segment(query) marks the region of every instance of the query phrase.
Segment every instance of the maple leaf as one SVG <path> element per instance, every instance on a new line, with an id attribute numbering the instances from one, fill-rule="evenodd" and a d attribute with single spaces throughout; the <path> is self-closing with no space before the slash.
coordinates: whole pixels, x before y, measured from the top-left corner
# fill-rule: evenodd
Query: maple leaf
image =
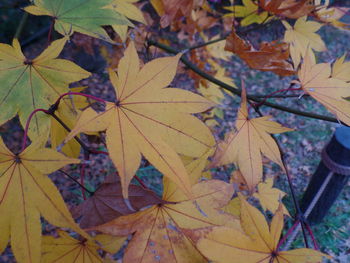
<path id="1" fill-rule="evenodd" d="M 283 210 L 281 206 L 276 212 L 269 227 L 264 216 L 254 207 L 249 204 L 244 198 L 240 197 L 241 203 L 241 224 L 245 233 L 233 228 L 225 227 L 216 227 L 203 238 L 199 239 L 197 246 L 202 253 L 211 260 L 218 263 L 229 263 L 233 262 L 238 263 L 288 263 L 286 262 L 300 263 L 321 262 L 323 256 L 328 256 L 318 251 L 304 248 L 287 251 L 278 251 L 277 247 L 283 226 Z"/>
<path id="2" fill-rule="evenodd" d="M 26 122 L 31 112 L 37 108 L 41 108 L 48 109 L 51 104 L 63 93 L 69 91 L 68 86 L 71 83 L 88 77 L 91 74 L 70 61 L 56 58 L 62 50 L 66 42 L 66 37 L 55 41 L 37 57 L 32 60 L 27 59 L 22 52 L 18 40 L 14 39 L 12 46 L 5 44 L 0 44 L 0 82 L 2 83 L 0 89 L 0 106 L 1 110 L 0 121 L 0 125 L 12 118 L 18 113 L 22 126 L 25 127 Z M 35 115 L 29 127 L 29 135 L 32 140 L 44 138 L 48 138 L 50 122 L 48 117 L 40 113 Z"/>
<path id="3" fill-rule="evenodd" d="M 68 164 L 75 163 L 79 163 L 79 160 L 68 158 L 57 152 L 50 149 L 40 148 L 36 147 L 41 143 L 31 145 L 19 154 L 14 154 L 9 151 L 0 138 L 0 234 L 0 253 L 6 248 L 9 239 L 11 236 L 11 247 L 18 262 L 40 262 L 41 248 L 41 227 L 40 216 L 44 217 L 48 222 L 60 227 L 69 227 L 83 236 L 87 236 L 75 223 L 56 187 L 46 175 Z"/>
<path id="4" fill-rule="evenodd" d="M 227 39 L 225 49 L 232 52 L 236 54 L 243 60 L 253 69 L 257 69 L 263 71 L 271 71 L 279 75 L 284 76 L 294 75 L 295 71 L 292 66 L 287 60 L 289 57 L 289 46 L 285 43 L 279 43 L 276 41 L 270 42 L 261 42 L 259 50 L 256 50 L 251 44 L 246 41 L 242 39 L 233 31 Z"/>
<path id="5" fill-rule="evenodd" d="M 314 10 L 316 6 L 315 5 L 313 0 L 263 0 L 259 0 L 259 6 L 270 13 L 277 15 L 282 16 L 289 18 L 296 19 L 307 15 Z"/>
<path id="6" fill-rule="evenodd" d="M 134 5 L 133 4 L 139 1 L 137 0 L 113 0 L 111 4 L 108 7 L 123 15 L 129 19 L 142 23 L 146 24 L 146 22 L 141 11 L 141 10 Z M 126 42 L 128 25 L 112 25 L 113 28 L 118 34 L 125 43 L 125 40 Z"/>
<path id="7" fill-rule="evenodd" d="M 338 27 L 341 29 L 350 29 L 350 25 L 339 21 L 341 18 L 349 12 L 350 8 L 344 7 L 336 7 L 338 6 L 332 7 L 328 7 L 330 1 L 326 1 L 324 5 L 321 4 L 321 0 L 315 0 L 315 4 L 317 8 L 316 12 L 314 12 L 316 18 L 322 22 L 331 24 L 336 27 Z"/>
<path id="8" fill-rule="evenodd" d="M 33 4 L 23 9 L 30 14 L 39 16 L 43 15 L 48 16 L 52 16 L 55 21 L 55 30 L 61 34 L 66 36 L 78 32 L 113 43 L 113 42 L 101 26 L 112 25 L 132 25 L 123 15 L 118 13 L 113 10 L 106 7 L 108 5 L 113 1 L 111 0 L 63 0 L 59 1 L 45 0 L 33 0 Z"/>
<path id="9" fill-rule="evenodd" d="M 350 82 L 350 63 L 349 61 L 345 62 L 345 53 L 343 56 L 337 59 L 334 63 L 332 68 L 332 72 L 331 77 L 334 78 L 342 80 L 348 82 Z"/>
<path id="10" fill-rule="evenodd" d="M 191 13 L 194 7 L 195 1 L 197 0 L 162 0 L 162 5 L 164 14 L 162 15 L 160 23 L 162 28 L 169 26 L 172 22 L 177 20 L 175 18 L 183 16 L 187 17 L 191 16 Z M 158 10 L 162 10 L 158 7 L 157 8 Z"/>
<path id="11" fill-rule="evenodd" d="M 116 253 L 124 243 L 126 238 L 124 237 L 116 237 L 104 235 L 98 235 L 93 238 L 98 242 L 96 242 L 93 240 L 78 240 L 70 236 L 68 233 L 58 229 L 58 238 L 51 236 L 44 236 L 42 242 L 42 256 L 41 263 L 49 263 L 56 262 L 67 263 L 71 262 L 78 263 L 89 263 L 104 262 L 103 257 L 102 259 L 97 250 L 102 249 L 107 252 L 112 253 Z"/>
<path id="12" fill-rule="evenodd" d="M 122 194 L 122 190 L 119 178 L 115 175 L 110 175 L 99 187 L 94 193 L 94 195 L 73 209 L 72 213 L 75 218 L 82 216 L 80 222 L 80 226 L 84 228 L 100 225 L 120 216 L 134 213 L 135 211 L 129 209 L 124 200 Z M 134 185 L 130 185 L 129 190 L 129 199 L 132 207 L 138 211 L 146 206 L 164 203 L 155 193 L 140 186 Z"/>
<path id="13" fill-rule="evenodd" d="M 316 51 L 324 51 L 327 49 L 323 41 L 319 35 L 314 32 L 318 31 L 323 25 L 314 21 L 307 21 L 307 17 L 305 16 L 298 19 L 295 23 L 293 27 L 286 21 L 281 21 L 287 30 L 285 31 L 284 40 L 285 42 L 290 44 L 290 51 L 291 57 L 293 61 L 295 70 L 299 66 L 301 58 L 305 57 L 307 50 L 312 49 Z"/>
<path id="14" fill-rule="evenodd" d="M 134 233 L 133 237 L 127 247 L 124 255 L 123 262 L 170 262 L 194 263 L 207 261 L 195 247 L 191 238 L 191 230 L 196 229 L 201 229 L 226 224 L 235 225 L 239 226 L 235 217 L 220 212 L 218 209 L 227 203 L 230 199 L 233 193 L 233 186 L 217 179 L 199 183 L 193 186 L 194 199 L 190 200 L 180 192 L 176 186 L 165 183 L 163 198 L 166 201 L 175 203 L 155 206 L 143 211 L 127 216 L 120 217 L 108 223 L 94 228 L 94 229 L 107 234 L 116 235 L 122 235 Z"/>
<path id="15" fill-rule="evenodd" d="M 162 173 L 170 178 L 180 186 L 190 196 L 190 182 L 186 170 L 177 153 L 194 157 L 200 156 L 216 143 L 208 128 L 199 120 L 189 114 L 203 111 L 214 105 L 204 98 L 188 91 L 172 88 L 165 88 L 175 76 L 177 64 L 181 54 L 173 57 L 159 58 L 147 63 L 140 71 L 139 66 L 139 59 L 134 44 L 131 42 L 125 52 L 125 56 L 121 59 L 118 68 L 118 75 L 110 69 L 110 78 L 116 92 L 116 102 L 107 102 L 105 111 L 97 113 L 90 107 L 82 113 L 75 127 L 65 140 L 67 141 L 80 132 L 106 130 L 106 137 L 107 147 L 111 158 L 119 173 L 123 190 L 123 196 L 127 198 L 128 186 L 140 164 L 141 154 Z"/>
<path id="16" fill-rule="evenodd" d="M 254 197 L 258 199 L 262 207 L 265 211 L 268 210 L 272 212 L 273 213 L 275 213 L 279 207 L 279 205 L 282 205 L 283 212 L 284 214 L 289 216 L 289 213 L 285 206 L 281 203 L 281 199 L 287 194 L 282 191 L 276 188 L 273 188 L 273 178 L 269 178 L 265 180 L 265 182 L 258 183 L 258 192 L 253 195 Z"/>
<path id="17" fill-rule="evenodd" d="M 243 18 L 240 22 L 241 26 L 247 26 L 254 23 L 261 24 L 261 23 L 265 23 L 271 19 L 268 18 L 269 16 L 267 11 L 260 12 L 259 7 L 256 3 L 251 0 L 244 0 L 242 1 L 243 5 L 237 5 L 226 7 L 223 8 L 232 12 L 233 13 L 225 14 L 224 17 L 234 17 Z"/>
<path id="18" fill-rule="evenodd" d="M 331 63 L 324 63 L 316 64 L 314 55 L 310 49 L 305 57 L 298 74 L 301 86 L 304 91 L 326 107 L 330 111 L 340 120 L 350 126 L 350 103 L 343 98 L 350 97 L 350 83 L 344 81 L 337 75 L 338 65 L 336 68 L 335 77 L 332 77 L 331 72 Z"/>
<path id="19" fill-rule="evenodd" d="M 242 90 L 242 100 L 235 126 L 237 131 L 228 133 L 225 137 L 225 141 L 219 143 L 218 147 L 210 167 L 235 163 L 241 171 L 244 178 L 250 191 L 253 192 L 254 187 L 259 183 L 262 177 L 262 154 L 269 158 L 272 161 L 276 163 L 283 169 L 283 164 L 280 157 L 280 153 L 277 144 L 270 135 L 285 132 L 293 130 L 282 126 L 278 123 L 269 120 L 272 116 L 267 116 L 251 119 L 248 116 L 246 94 L 244 87 Z"/>
<path id="20" fill-rule="evenodd" d="M 58 107 L 55 111 L 56 116 L 63 121 L 68 128 L 72 129 L 77 120 L 80 113 L 81 113 L 81 109 L 86 108 L 89 104 L 86 97 L 80 96 L 65 96 L 61 101 Z M 64 140 L 68 134 L 68 131 L 56 120 L 47 114 L 46 117 L 51 119 L 51 125 L 50 136 L 51 148 L 56 149 Z M 66 144 L 62 147 L 61 151 L 66 155 L 70 157 L 77 158 L 80 153 L 80 144 L 75 140 L 71 140 Z M 75 92 L 80 92 L 84 90 L 84 87 L 79 87 L 77 88 L 71 88 L 70 91 Z"/>

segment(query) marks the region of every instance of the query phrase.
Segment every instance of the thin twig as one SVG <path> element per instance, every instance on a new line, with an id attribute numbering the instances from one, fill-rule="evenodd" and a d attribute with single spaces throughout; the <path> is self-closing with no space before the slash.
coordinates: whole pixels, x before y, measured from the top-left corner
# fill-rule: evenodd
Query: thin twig
<path id="1" fill-rule="evenodd" d="M 26 127 L 25 125 L 24 133 L 23 137 L 22 144 L 21 152 L 23 152 L 26 147 L 28 135 L 29 126 L 32 119 L 34 115 L 38 112 L 45 112 L 43 113 L 48 114 L 48 111 L 44 109 L 40 109 L 40 108 L 32 111 L 28 118 L 26 122 Z"/>
<path id="2" fill-rule="evenodd" d="M 301 226 L 302 231 L 305 245 L 307 248 L 309 247 L 305 228 L 303 224 L 304 223 L 302 219 L 304 218 L 302 213 L 298 202 L 296 196 L 295 191 L 293 187 L 291 178 L 288 170 L 286 164 L 284 156 L 285 156 L 281 146 L 277 139 L 275 138 L 273 134 L 271 136 L 275 142 L 278 148 L 281 155 L 281 159 L 286 176 L 287 176 L 287 180 L 290 190 L 291 193 L 296 215 L 296 219 L 300 222 L 299 226 Z M 260 116 L 264 116 L 263 115 L 259 109 L 259 108 L 254 106 L 254 104 L 252 104 L 253 108 Z"/>
<path id="3" fill-rule="evenodd" d="M 241 89 L 238 89 L 221 81 L 210 75 L 206 73 L 200 69 L 195 65 L 184 57 L 182 56 L 180 60 L 189 68 L 200 76 L 221 87 L 225 89 L 238 96 L 241 96 Z M 298 115 L 305 117 L 322 120 L 335 123 L 339 123 L 339 121 L 335 118 L 317 114 L 302 111 L 284 106 L 275 103 L 265 102 L 263 106 L 267 106 L 283 111 Z M 164 50 L 169 53 L 174 54 L 180 53 L 174 48 L 152 40 L 148 40 L 149 44 L 157 47 Z M 263 99 L 247 94 L 247 98 L 256 102 L 261 102 Z"/>
<path id="4" fill-rule="evenodd" d="M 94 194 L 95 193 L 89 190 L 77 180 L 73 177 L 61 169 L 58 170 L 58 171 L 64 174 L 76 183 L 83 189 L 91 195 L 92 195 Z"/>

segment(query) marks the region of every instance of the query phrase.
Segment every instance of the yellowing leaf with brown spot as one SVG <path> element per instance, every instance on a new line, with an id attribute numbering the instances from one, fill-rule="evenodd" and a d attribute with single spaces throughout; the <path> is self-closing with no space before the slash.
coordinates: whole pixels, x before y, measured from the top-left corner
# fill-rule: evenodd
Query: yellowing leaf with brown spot
<path id="1" fill-rule="evenodd" d="M 78 240 L 72 237 L 67 233 L 63 231 L 58 231 L 59 237 L 57 238 L 50 236 L 44 236 L 42 246 L 42 263 L 50 263 L 54 262 L 59 263 L 93 263 L 104 262 L 103 258 L 99 255 L 98 250 L 101 249 L 112 253 L 116 253 L 123 244 L 126 238 L 124 237 L 115 237 L 103 235 L 98 235 L 94 238 L 98 243 L 91 240 L 81 239 L 83 240 Z M 114 248 L 110 251 L 111 246 Z"/>
<path id="2" fill-rule="evenodd" d="M 11 247 L 16 258 L 17 262 L 29 263 L 40 262 L 41 248 L 41 224 L 40 217 L 44 218 L 50 223 L 56 226 L 70 228 L 84 236 L 88 236 L 75 223 L 59 192 L 47 175 L 68 164 L 75 163 L 79 163 L 79 160 L 68 158 L 57 152 L 50 149 L 40 148 L 38 150 L 37 145 L 32 144 L 21 153 L 16 155 L 9 151 L 0 138 L 0 234 L 0 253 L 5 249 L 9 240 L 11 240 Z"/>
<path id="3" fill-rule="evenodd" d="M 194 157 L 200 156 L 214 146 L 215 141 L 209 129 L 198 119 L 190 114 L 203 111 L 214 105 L 204 98 L 188 91 L 174 88 L 166 88 L 175 76 L 177 65 L 181 54 L 173 57 L 158 58 L 148 63 L 141 69 L 139 59 L 134 44 L 130 43 L 125 52 L 125 56 L 120 61 L 117 74 L 110 70 L 110 78 L 116 92 L 116 102 L 107 102 L 105 111 L 98 113 L 89 108 L 82 113 L 75 127 L 67 137 L 66 142 L 80 132 L 106 131 L 106 141 L 109 154 L 119 173 L 123 190 L 123 196 L 127 198 L 129 184 L 140 164 L 141 154 L 161 172 L 175 182 L 189 197 L 191 193 L 191 184 L 184 166 L 178 154 Z"/>
<path id="4" fill-rule="evenodd" d="M 295 70 L 299 66 L 301 59 L 305 57 L 308 49 L 312 49 L 316 51 L 323 51 L 327 50 L 326 46 L 320 36 L 316 32 L 323 26 L 320 23 L 312 21 L 307 21 L 307 17 L 305 16 L 300 18 L 295 22 L 294 26 L 291 26 L 287 21 L 282 21 L 282 22 L 286 29 L 284 37 L 284 41 L 290 44 L 290 51 L 291 57 L 293 61 Z"/>
<path id="5" fill-rule="evenodd" d="M 55 41 L 37 57 L 31 61 L 23 55 L 19 42 L 14 38 L 12 46 L 5 44 L 0 44 L 0 107 L 1 111 L 0 118 L 0 125 L 12 118 L 18 114 L 22 125 L 24 127 L 29 116 L 32 111 L 38 108 L 48 109 L 62 93 L 69 91 L 68 86 L 71 83 L 88 77 L 90 73 L 84 70 L 72 62 L 64 59 L 56 59 L 61 52 L 67 40 L 66 37 Z M 50 120 L 42 113 L 35 114 L 29 127 L 29 135 L 32 140 L 41 139 L 49 136 Z"/>
<path id="6" fill-rule="evenodd" d="M 283 226 L 283 211 L 281 206 L 277 211 L 269 227 L 264 216 L 260 212 L 241 197 L 241 222 L 244 232 L 238 230 L 233 228 L 223 227 L 216 227 L 203 238 L 200 239 L 197 244 L 198 249 L 209 259 L 217 263 L 292 263 L 302 263 L 321 262 L 323 256 L 328 256 L 318 251 L 304 248 L 287 251 L 278 251 L 277 247 Z"/>
<path id="7" fill-rule="evenodd" d="M 339 78 L 340 75 L 331 76 L 331 67 L 330 63 L 324 63 L 316 64 L 314 57 L 311 50 L 304 59 L 304 60 L 298 73 L 299 79 L 303 90 L 323 105 L 339 119 L 348 125 L 350 125 L 350 102 L 343 99 L 350 96 L 350 84 Z"/>
<path id="8" fill-rule="evenodd" d="M 194 245 L 192 232 L 196 229 L 206 230 L 212 227 L 227 224 L 235 225 L 239 228 L 239 221 L 234 217 L 226 214 L 218 209 L 224 205 L 229 201 L 233 193 L 233 186 L 218 180 L 209 180 L 194 185 L 192 189 L 194 196 L 193 200 L 189 200 L 185 195 L 174 194 L 177 188 L 169 187 L 165 184 L 163 199 L 172 203 L 158 205 L 132 215 L 120 217 L 110 222 L 95 228 L 94 229 L 107 234 L 116 235 L 135 233 L 127 247 L 124 255 L 123 262 L 128 263 L 155 263 L 159 262 L 176 263 L 206 263 L 207 261 Z"/>
<path id="9" fill-rule="evenodd" d="M 268 210 L 274 213 L 276 212 L 278 208 L 281 203 L 281 199 L 287 194 L 282 191 L 276 188 L 273 188 L 273 180 L 272 178 L 268 178 L 264 182 L 260 182 L 258 185 L 258 192 L 252 195 L 258 199 L 262 207 L 265 211 Z M 289 215 L 288 211 L 284 205 L 282 204 L 283 211 L 285 215 Z"/>
<path id="10" fill-rule="evenodd" d="M 278 147 L 276 143 L 270 135 L 289 131 L 293 130 L 282 126 L 278 123 L 270 120 L 271 116 L 266 116 L 258 118 L 249 119 L 247 108 L 246 92 L 244 88 L 242 91 L 242 100 L 235 126 L 236 128 L 236 132 L 230 132 L 225 136 L 225 140 L 219 144 L 210 167 L 214 167 L 231 163 L 233 163 L 238 167 L 242 174 L 250 191 L 253 192 L 254 188 L 261 180 L 263 171 L 262 154 L 267 157 L 272 161 L 276 163 L 284 170 Z"/>

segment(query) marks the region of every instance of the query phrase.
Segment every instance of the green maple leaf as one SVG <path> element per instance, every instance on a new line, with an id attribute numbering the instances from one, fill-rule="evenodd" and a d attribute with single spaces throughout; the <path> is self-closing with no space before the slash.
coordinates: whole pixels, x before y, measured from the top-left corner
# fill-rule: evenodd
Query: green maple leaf
<path id="1" fill-rule="evenodd" d="M 25 11 L 34 15 L 43 15 L 52 16 L 55 20 L 55 30 L 64 35 L 69 35 L 75 32 L 79 32 L 90 36 L 102 39 L 109 42 L 113 42 L 101 26 L 112 25 L 110 26 L 119 25 L 132 25 L 126 17 L 119 13 L 107 7 L 113 0 L 33 0 L 34 5 L 29 6 L 25 8 Z"/>
<path id="2" fill-rule="evenodd" d="M 69 91 L 68 84 L 88 77 L 90 73 L 84 70 L 72 62 L 57 58 L 66 43 L 67 38 L 63 38 L 55 41 L 35 59 L 30 60 L 23 55 L 19 42 L 15 39 L 12 45 L 0 44 L 0 112 L 0 125 L 4 123 L 18 114 L 22 125 L 24 127 L 29 116 L 32 111 L 38 108 L 48 109 L 50 105 L 54 103 L 61 94 Z M 29 135 L 31 139 L 47 137 L 49 132 L 50 122 L 46 115 L 38 112 L 34 117 L 29 128 Z"/>

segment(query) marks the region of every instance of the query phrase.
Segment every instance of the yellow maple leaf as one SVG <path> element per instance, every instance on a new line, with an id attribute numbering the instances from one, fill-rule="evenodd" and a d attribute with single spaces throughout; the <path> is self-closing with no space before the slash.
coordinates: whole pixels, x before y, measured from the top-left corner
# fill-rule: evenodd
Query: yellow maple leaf
<path id="1" fill-rule="evenodd" d="M 0 87 L 0 105 L 1 109 L 0 120 L 0 125 L 18 114 L 22 125 L 24 127 L 29 116 L 32 111 L 38 108 L 48 109 L 50 105 L 54 103 L 62 93 L 69 91 L 68 86 L 71 83 L 88 77 L 91 74 L 70 61 L 57 58 L 65 45 L 67 38 L 63 38 L 55 41 L 37 57 L 31 61 L 23 55 L 18 39 L 14 39 L 12 46 L 5 44 L 0 44 L 0 82 L 2 83 Z M 50 120 L 45 114 L 39 113 L 34 116 L 29 129 L 29 135 L 32 140 L 48 137 L 50 128 Z"/>
<path id="2" fill-rule="evenodd" d="M 239 222 L 236 217 L 224 213 L 218 209 L 226 204 L 230 199 L 233 193 L 233 186 L 218 180 L 209 180 L 194 185 L 192 190 L 194 197 L 191 201 L 183 194 L 175 193 L 178 188 L 166 183 L 163 195 L 164 200 L 172 203 L 167 203 L 152 207 L 140 212 L 127 216 L 120 217 L 110 222 L 100 226 L 93 228 L 106 234 L 117 235 L 134 234 L 127 248 L 122 262 L 129 263 L 137 262 L 141 263 L 162 262 L 174 263 L 178 262 L 185 263 L 205 263 L 207 261 L 195 247 L 191 234 L 193 229 L 205 229 L 220 225 L 229 224 L 230 226 L 239 228 Z"/>
<path id="3" fill-rule="evenodd" d="M 112 253 L 116 253 L 124 243 L 127 237 L 117 237 L 106 235 L 98 235 L 94 237 L 94 240 L 85 240 L 87 239 L 78 240 L 70 236 L 68 233 L 61 230 L 58 230 L 59 237 L 57 238 L 50 236 L 44 236 L 42 242 L 42 258 L 40 262 L 45 263 L 50 263 L 54 262 L 61 263 L 91 263 L 104 262 L 103 258 L 99 255 L 98 250 L 101 249 L 107 252 Z"/>
<path id="4" fill-rule="evenodd" d="M 260 182 L 258 185 L 258 192 L 252 195 L 258 199 L 262 207 L 265 211 L 268 210 L 274 213 L 276 212 L 280 204 L 282 205 L 282 207 L 284 214 L 289 216 L 289 213 L 285 206 L 281 203 L 281 200 L 286 194 L 286 193 L 276 188 L 273 188 L 273 180 L 272 178 L 268 178 L 264 182 Z"/>
<path id="5" fill-rule="evenodd" d="M 273 218 L 270 227 L 268 225 L 264 216 L 254 207 L 249 204 L 244 198 L 240 197 L 241 201 L 241 224 L 244 232 L 238 230 L 233 228 L 225 227 L 216 227 L 204 237 L 200 238 L 197 244 L 198 249 L 207 257 L 215 262 L 220 263 L 286 263 L 290 262 L 297 263 L 321 262 L 323 256 L 328 256 L 318 251 L 304 248 L 287 251 L 278 251 L 277 247 L 283 226 L 283 211 L 281 205 Z"/>
<path id="6" fill-rule="evenodd" d="M 161 172 L 175 182 L 189 195 L 191 186 L 185 167 L 177 153 L 193 157 L 198 157 L 215 145 L 215 141 L 210 131 L 201 121 L 190 114 L 203 111 L 214 105 L 204 98 L 191 92 L 174 88 L 164 88 L 171 82 L 175 75 L 178 62 L 181 54 L 173 57 L 159 58 L 147 63 L 140 71 L 139 66 L 139 59 L 134 44 L 131 42 L 125 52 L 125 56 L 120 61 L 117 74 L 110 70 L 110 78 L 116 92 L 116 102 L 107 102 L 105 111 L 98 113 L 89 108 L 82 113 L 75 127 L 67 137 L 66 142 L 79 132 L 106 131 L 106 137 L 107 147 L 111 158 L 119 173 L 123 190 L 123 196 L 127 198 L 128 186 L 140 164 L 141 154 Z"/>
<path id="7" fill-rule="evenodd" d="M 243 5 L 236 5 L 227 7 L 223 7 L 227 10 L 232 11 L 233 12 L 225 15 L 223 16 L 226 17 L 233 17 L 244 18 L 240 21 L 241 26 L 247 26 L 254 23 L 261 24 L 261 23 L 265 23 L 271 19 L 268 18 L 269 14 L 265 11 L 261 12 L 260 13 L 258 3 L 254 2 L 251 0 L 244 0 L 242 1 Z"/>
<path id="8" fill-rule="evenodd" d="M 333 65 L 332 70 L 332 75 L 331 73 L 332 78 L 334 78 L 342 80 L 348 82 L 350 82 L 350 63 L 349 61 L 345 62 L 344 63 L 346 54 L 345 56 L 345 53 L 344 55 L 336 60 Z"/>
<path id="9" fill-rule="evenodd" d="M 142 23 L 146 24 L 146 22 L 140 9 L 133 4 L 139 1 L 137 0 L 115 0 L 111 2 L 111 4 L 106 7 L 112 9 L 115 11 L 123 15 L 129 19 Z M 115 24 L 111 26 L 113 27 L 113 28 L 118 34 L 121 37 L 122 41 L 126 41 L 128 25 L 119 25 Z"/>
<path id="10" fill-rule="evenodd" d="M 80 113 L 81 113 L 81 109 L 86 108 L 89 104 L 86 98 L 82 96 L 65 96 L 61 101 L 55 113 L 67 126 L 68 128 L 72 129 L 77 120 Z M 47 114 L 46 117 L 51 119 L 51 130 L 50 134 L 51 148 L 56 149 L 65 139 L 69 132 L 56 120 Z M 73 158 L 77 158 L 80 153 L 80 144 L 75 140 L 71 140 L 66 144 L 62 147 L 61 151 L 66 155 Z M 75 92 L 80 92 L 86 88 L 82 87 L 79 87 L 77 88 L 71 88 L 70 91 Z"/>
<path id="11" fill-rule="evenodd" d="M 284 170 L 278 147 L 276 143 L 270 135 L 289 131 L 293 130 L 282 126 L 278 123 L 270 120 L 271 116 L 266 116 L 258 118 L 249 119 L 247 108 L 246 94 L 245 89 L 242 89 L 242 100 L 238 115 L 236 122 L 236 132 L 230 132 L 225 136 L 225 140 L 219 144 L 210 167 L 235 163 L 241 171 L 244 178 L 250 191 L 253 192 L 255 186 L 261 181 L 262 175 L 262 154 L 269 158 L 272 161 L 276 163 Z"/>
<path id="12" fill-rule="evenodd" d="M 61 227 L 68 227 L 86 237 L 89 236 L 76 225 L 64 202 L 64 201 L 56 187 L 51 181 L 47 175 L 68 164 L 81 162 L 79 160 L 68 158 L 59 153 L 49 149 L 37 147 L 39 143 L 31 145 L 19 154 L 14 154 L 9 151 L 0 138 L 0 233 L 0 253 L 5 249 L 11 236 L 11 247 L 15 256 L 17 261 L 25 263 L 30 262 L 40 262 L 41 248 L 41 228 L 40 215 L 54 225 Z"/>
<path id="13" fill-rule="evenodd" d="M 298 75 L 302 89 L 311 96 L 326 107 L 330 111 L 340 120 L 350 126 L 350 103 L 344 99 L 350 96 L 350 83 L 344 81 L 336 73 L 332 78 L 331 63 L 324 63 L 316 64 L 314 55 L 311 50 L 306 55 L 299 71 Z M 340 68 L 336 67 L 336 71 Z"/>
<path id="14" fill-rule="evenodd" d="M 290 51 L 291 57 L 293 61 L 295 70 L 299 65 L 302 57 L 304 58 L 308 49 L 312 49 L 316 51 L 324 51 L 327 49 L 323 41 L 319 35 L 314 32 L 318 31 L 322 26 L 322 24 L 312 21 L 307 21 L 307 15 L 298 19 L 295 23 L 293 27 L 286 21 L 281 21 L 287 30 L 285 31 L 284 40 L 285 42 L 290 44 Z"/>

